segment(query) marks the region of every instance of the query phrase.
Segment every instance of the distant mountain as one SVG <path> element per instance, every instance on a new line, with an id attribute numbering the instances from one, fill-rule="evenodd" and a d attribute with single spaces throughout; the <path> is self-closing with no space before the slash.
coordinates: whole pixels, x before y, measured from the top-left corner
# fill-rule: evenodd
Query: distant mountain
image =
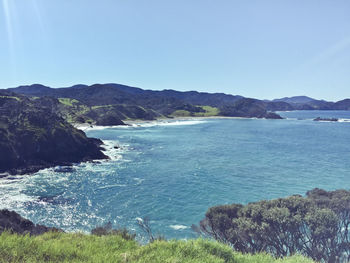
<path id="1" fill-rule="evenodd" d="M 220 93 L 208 93 L 193 91 L 183 92 L 172 90 L 155 91 L 142 89 L 119 84 L 97 84 L 89 86 L 85 85 L 76 85 L 71 87 L 54 89 L 35 84 L 30 86 L 23 86 L 16 88 L 9 89 L 10 91 L 31 96 L 49 96 L 60 99 L 74 99 L 79 103 L 90 109 L 84 112 L 84 116 L 80 115 L 78 119 L 81 121 L 95 121 L 102 114 L 112 115 L 115 121 L 131 118 L 148 119 L 153 119 L 159 117 L 186 116 L 200 116 L 223 115 L 219 112 L 225 111 L 225 116 L 255 117 L 264 118 L 269 118 L 268 111 L 263 106 L 259 112 L 254 110 L 248 111 L 237 109 L 242 103 L 238 104 L 235 111 L 227 111 L 227 106 L 234 105 L 245 98 L 241 96 L 237 96 Z M 104 118 L 109 124 L 113 124 L 110 117 Z M 244 104 L 246 110 L 248 104 Z M 253 111 L 257 114 L 252 116 Z"/>
<path id="2" fill-rule="evenodd" d="M 272 102 L 284 102 L 290 104 L 294 110 L 350 110 L 349 98 L 335 103 L 333 102 L 322 100 L 318 100 L 305 96 L 296 96 L 294 97 L 287 97 L 273 100 Z"/>
<path id="3" fill-rule="evenodd" d="M 199 92 L 195 91 L 181 92 L 173 90 L 164 90 L 162 91 L 154 91 L 162 96 L 163 96 L 175 98 L 186 102 L 191 104 L 198 105 L 206 105 L 216 107 L 220 107 L 225 105 L 229 105 L 233 104 L 244 97 L 237 95 L 230 95 L 222 93 L 211 93 Z"/>
<path id="4" fill-rule="evenodd" d="M 350 109 L 348 100 L 344 100 L 336 103 L 322 100 L 318 100 L 305 96 L 287 97 L 270 101 L 245 98 L 241 96 L 221 93 L 209 93 L 193 91 L 182 92 L 173 90 L 165 90 L 159 91 L 149 90 L 118 84 L 108 83 L 110 84 L 95 84 L 90 86 L 81 84 L 65 88 L 51 88 L 38 84 L 8 89 L 11 91 L 29 96 L 34 96 L 38 97 L 49 96 L 59 99 L 66 107 L 63 107 L 61 113 L 69 120 L 75 122 L 85 122 L 94 123 L 102 125 L 117 125 L 122 124 L 122 120 L 131 119 L 145 119 L 149 120 L 161 117 L 190 116 L 214 116 L 218 115 L 240 117 L 275 118 L 278 117 L 268 112 L 299 110 L 346 110 Z"/>
<path id="5" fill-rule="evenodd" d="M 294 104 L 306 104 L 317 100 L 306 96 L 295 96 L 293 97 L 286 97 L 278 99 L 274 99 L 273 102 L 284 102 Z"/>
<path id="6" fill-rule="evenodd" d="M 119 84 L 95 84 L 90 86 L 84 85 L 77 85 L 65 88 L 57 88 L 53 89 L 48 87 L 36 84 L 29 86 L 22 86 L 15 88 L 7 89 L 20 94 L 45 96 L 73 98 L 89 105 L 96 105 L 117 104 L 121 103 L 126 104 L 153 104 L 157 100 L 164 101 L 165 98 L 176 100 L 195 105 L 206 105 L 216 107 L 232 104 L 242 98 L 242 96 L 237 96 L 220 93 L 213 93 L 213 94 L 202 92 L 193 91 L 183 92 L 172 90 L 155 91 L 151 90 L 146 90 Z"/>
<path id="7" fill-rule="evenodd" d="M 346 99 L 339 101 L 335 103 L 334 104 L 333 109 L 340 110 L 350 110 L 350 99 Z"/>

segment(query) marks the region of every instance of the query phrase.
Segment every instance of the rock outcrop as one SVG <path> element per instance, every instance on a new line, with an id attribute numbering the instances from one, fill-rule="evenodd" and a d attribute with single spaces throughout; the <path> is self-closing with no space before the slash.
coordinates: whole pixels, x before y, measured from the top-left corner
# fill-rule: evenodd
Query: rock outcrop
<path id="1" fill-rule="evenodd" d="M 57 228 L 53 228 L 35 224 L 29 220 L 22 217 L 17 213 L 13 211 L 10 211 L 6 209 L 2 210 L 0 210 L 0 234 L 4 231 L 9 231 L 13 233 L 22 234 L 39 235 L 49 231 L 56 231 L 63 232 L 63 231 Z"/>

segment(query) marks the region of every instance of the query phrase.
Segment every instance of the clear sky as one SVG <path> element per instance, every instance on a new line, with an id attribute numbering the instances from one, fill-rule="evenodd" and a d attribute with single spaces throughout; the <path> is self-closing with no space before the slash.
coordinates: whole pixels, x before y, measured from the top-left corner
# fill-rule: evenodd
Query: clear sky
<path id="1" fill-rule="evenodd" d="M 53 87 L 65 87 L 75 84 L 118 83 L 150 89 L 196 90 L 210 92 L 222 92 L 264 99 L 298 95 L 306 95 L 320 99 L 337 100 L 350 97 L 350 0 L 158 0 L 0 0 L 0 88 L 14 87 L 19 85 L 39 83 Z"/>

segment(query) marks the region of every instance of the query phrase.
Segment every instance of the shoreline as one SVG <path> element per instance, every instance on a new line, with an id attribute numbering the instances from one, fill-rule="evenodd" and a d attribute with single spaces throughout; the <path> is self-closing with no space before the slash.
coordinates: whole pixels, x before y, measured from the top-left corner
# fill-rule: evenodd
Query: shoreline
<path id="1" fill-rule="evenodd" d="M 71 123 L 74 127 L 83 131 L 94 130 L 101 130 L 111 128 L 120 128 L 137 127 L 146 124 L 156 124 L 169 123 L 179 121 L 199 121 L 209 119 L 259 119 L 257 118 L 239 117 L 217 116 L 189 116 L 187 117 L 183 116 L 185 117 L 164 118 L 160 118 L 153 120 L 134 119 L 130 120 L 121 120 L 127 125 L 121 125 L 103 126 L 85 123 Z"/>

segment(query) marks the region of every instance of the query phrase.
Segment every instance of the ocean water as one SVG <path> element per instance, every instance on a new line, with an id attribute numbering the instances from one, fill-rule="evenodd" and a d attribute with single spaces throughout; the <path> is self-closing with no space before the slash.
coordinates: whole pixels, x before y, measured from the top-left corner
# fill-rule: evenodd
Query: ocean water
<path id="1" fill-rule="evenodd" d="M 104 140 L 107 145 L 107 151 L 113 158 L 108 161 L 75 165 L 72 170 L 58 169 L 45 169 L 33 175 L 7 177 L 0 180 L 0 208 L 7 208 L 15 211 L 37 223 L 59 227 L 69 231 L 89 231 L 94 227 L 111 221 L 114 227 L 125 227 L 139 234 L 137 219 L 147 216 L 150 220 L 153 231 L 168 238 L 191 238 L 197 236 L 191 229 L 191 224 L 198 224 L 209 207 L 220 204 L 242 203 L 288 196 L 294 194 L 304 194 L 309 190 L 317 187 L 331 190 L 341 188 L 350 189 L 350 111 L 296 111 L 279 113 L 288 119 L 280 120 L 240 119 L 208 119 L 145 123 L 139 126 L 88 130 L 86 135 Z M 311 119 L 318 117 L 340 117 L 340 122 L 316 122 Z M 114 145 L 119 145 L 120 149 L 113 149 Z"/>

